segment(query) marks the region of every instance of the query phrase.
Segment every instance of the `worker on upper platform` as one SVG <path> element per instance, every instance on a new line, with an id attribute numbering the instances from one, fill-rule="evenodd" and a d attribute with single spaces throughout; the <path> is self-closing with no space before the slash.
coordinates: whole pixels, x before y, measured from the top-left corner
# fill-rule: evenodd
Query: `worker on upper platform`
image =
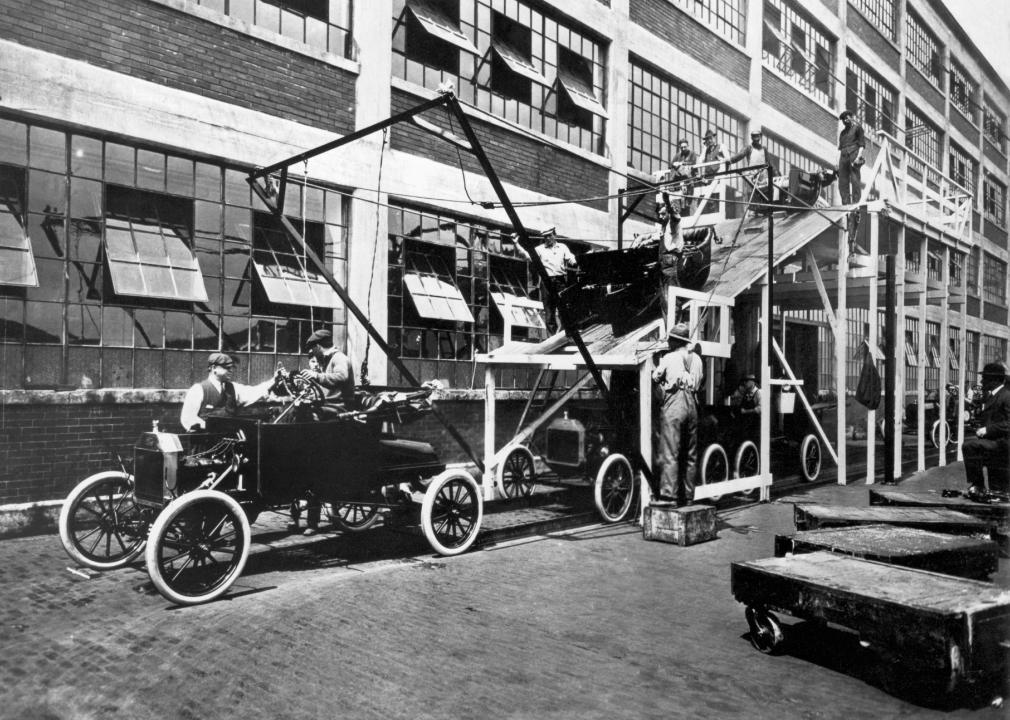
<path id="1" fill-rule="evenodd" d="M 749 180 L 755 187 L 754 202 L 771 202 L 773 198 L 766 198 L 766 188 L 769 181 L 768 169 L 770 169 L 772 179 L 779 174 L 777 158 L 767 149 L 763 142 L 763 130 L 757 126 L 751 133 L 751 144 L 728 159 L 728 164 L 732 165 L 745 160 L 745 166 L 768 166 L 749 175 Z"/>
<path id="2" fill-rule="evenodd" d="M 542 233 L 543 242 L 534 248 L 546 271 L 547 278 L 541 278 L 541 301 L 544 307 L 548 332 L 552 335 L 559 330 L 558 308 L 556 302 L 557 296 L 565 286 L 566 270 L 577 268 L 577 260 L 567 245 L 558 241 L 555 228 L 552 227 Z M 530 260 L 530 255 L 517 241 L 515 245 L 520 254 Z"/>
<path id="3" fill-rule="evenodd" d="M 839 150 L 838 175 L 839 186 L 843 205 L 849 205 L 859 200 L 862 194 L 861 168 L 864 164 L 865 140 L 864 130 L 851 111 L 845 110 L 839 116 L 842 126 L 839 136 L 838 146 Z M 850 244 L 855 242 L 855 236 L 859 222 L 859 210 L 854 210 L 849 214 L 848 227 Z"/>

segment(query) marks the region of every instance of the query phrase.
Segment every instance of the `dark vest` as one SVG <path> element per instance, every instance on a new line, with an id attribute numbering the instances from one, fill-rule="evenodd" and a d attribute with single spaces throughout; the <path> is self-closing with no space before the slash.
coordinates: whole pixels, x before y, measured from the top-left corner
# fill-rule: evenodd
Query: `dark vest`
<path id="1" fill-rule="evenodd" d="M 235 415 L 238 407 L 236 394 L 233 384 L 229 381 L 224 381 L 220 392 L 210 380 L 204 380 L 201 384 L 203 391 L 203 400 L 198 414 L 201 419 L 210 416 Z"/>

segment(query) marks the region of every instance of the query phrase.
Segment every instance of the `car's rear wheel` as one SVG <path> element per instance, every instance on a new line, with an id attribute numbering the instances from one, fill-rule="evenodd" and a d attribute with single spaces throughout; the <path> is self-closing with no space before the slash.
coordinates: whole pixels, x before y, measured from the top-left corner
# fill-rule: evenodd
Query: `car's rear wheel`
<path id="1" fill-rule="evenodd" d="M 193 605 L 213 600 L 224 594 L 242 573 L 248 556 L 251 534 L 245 512 L 233 498 L 219 491 L 199 490 L 184 495 L 171 502 L 157 517 L 152 527 L 146 554 L 147 569 L 154 585 L 165 598 L 180 605 Z"/>
<path id="2" fill-rule="evenodd" d="M 148 530 L 147 513 L 135 501 L 133 477 L 122 471 L 107 471 L 90 476 L 79 483 L 71 492 L 62 506 L 59 518 L 59 534 L 66 552 L 79 564 L 97 570 L 113 569 L 125 566 L 143 552 Z"/>
<path id="3" fill-rule="evenodd" d="M 699 477 L 702 484 L 706 485 L 726 481 L 729 477 L 729 463 L 724 449 L 720 443 L 713 443 L 706 448 L 701 461 Z M 708 496 L 716 502 L 722 498 L 722 494 Z"/>
<path id="4" fill-rule="evenodd" d="M 631 507 L 635 492 L 635 481 L 633 469 L 627 458 L 621 454 L 612 454 L 605 458 L 597 473 L 594 484 L 594 500 L 598 511 L 606 522 L 618 522 L 626 518 Z"/>
<path id="5" fill-rule="evenodd" d="M 536 477 L 533 453 L 526 446 L 517 446 L 506 455 L 505 460 L 498 466 L 498 483 L 505 498 L 510 500 L 529 496 L 533 491 Z"/>
<path id="6" fill-rule="evenodd" d="M 474 479 L 465 470 L 446 471 L 431 481 L 425 493 L 421 510 L 421 523 L 423 532 L 432 549 L 440 555 L 451 556 L 463 553 L 475 542 L 483 516 L 483 499 L 480 488 Z"/>
<path id="7" fill-rule="evenodd" d="M 822 465 L 822 451 L 821 444 L 818 438 L 814 434 L 809 434 L 804 437 L 800 447 L 800 455 L 801 471 L 805 480 L 809 482 L 816 480 L 819 476 Z"/>
<path id="8" fill-rule="evenodd" d="M 736 453 L 734 467 L 735 477 L 740 478 L 753 477 L 758 475 L 760 471 L 760 459 L 759 452 L 755 443 L 750 440 L 746 440 L 741 444 Z M 748 497 L 752 496 L 757 488 L 752 488 L 741 491 L 741 494 Z"/>
<path id="9" fill-rule="evenodd" d="M 380 518 L 379 509 L 374 506 L 354 504 L 333 504 L 330 518 L 334 525 L 345 531 L 354 532 L 362 532 L 374 526 Z"/>

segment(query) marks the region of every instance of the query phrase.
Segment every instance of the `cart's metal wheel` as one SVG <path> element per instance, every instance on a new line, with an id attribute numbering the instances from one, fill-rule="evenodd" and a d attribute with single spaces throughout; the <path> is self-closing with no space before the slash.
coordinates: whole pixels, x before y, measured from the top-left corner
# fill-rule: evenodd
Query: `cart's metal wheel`
<path id="1" fill-rule="evenodd" d="M 822 463 L 822 450 L 820 441 L 815 434 L 807 434 L 801 443 L 800 450 L 800 463 L 802 475 L 806 481 L 813 481 L 817 479 L 820 474 Z"/>
<path id="2" fill-rule="evenodd" d="M 774 615 L 766 610 L 749 605 L 744 612 L 750 629 L 749 637 L 752 644 L 759 651 L 766 654 L 775 654 L 780 651 L 784 642 L 784 635 L 780 623 Z"/>
<path id="3" fill-rule="evenodd" d="M 598 471 L 594 483 L 594 499 L 597 510 L 606 522 L 619 522 L 627 517 L 635 494 L 635 477 L 631 464 L 623 454 L 615 453 L 605 458 Z"/>
<path id="4" fill-rule="evenodd" d="M 451 556 L 463 553 L 472 545 L 477 536 L 483 516 L 483 499 L 480 488 L 471 475 L 464 470 L 447 470 L 432 480 L 424 495 L 421 511 L 421 523 L 423 532 L 431 547 L 440 555 Z"/>
<path id="5" fill-rule="evenodd" d="M 533 454 L 526 446 L 518 446 L 509 451 L 504 460 L 497 469 L 497 481 L 502 493 L 506 499 L 510 500 L 522 497 L 528 497 L 533 491 L 535 483 L 536 474 Z"/>
<path id="6" fill-rule="evenodd" d="M 360 532 L 368 529 L 375 525 L 380 517 L 379 508 L 375 506 L 355 504 L 334 504 L 330 513 L 330 519 L 336 526 L 345 531 L 354 532 Z"/>
<path id="7" fill-rule="evenodd" d="M 702 458 L 699 476 L 701 484 L 711 484 L 719 482 L 724 482 L 729 479 L 729 465 L 726 453 L 721 444 L 713 443 L 706 448 Z M 711 500 L 716 501 L 722 499 L 722 494 L 709 496 Z"/>
<path id="8" fill-rule="evenodd" d="M 59 534 L 65 550 L 75 561 L 86 567 L 99 570 L 113 569 L 125 566 L 143 552 L 148 532 L 148 513 L 135 502 L 133 477 L 121 471 L 107 471 L 90 476 L 79 483 L 70 493 L 62 506 L 59 518 Z"/>
<path id="9" fill-rule="evenodd" d="M 146 554 L 147 570 L 156 588 L 166 599 L 181 605 L 191 605 L 210 601 L 224 594 L 242 573 L 248 556 L 251 532 L 246 516 L 238 502 L 224 493 L 213 490 L 199 490 L 184 495 L 172 501 L 157 517 L 152 527 Z"/>
<path id="10" fill-rule="evenodd" d="M 934 448 L 940 448 L 940 435 L 941 421 L 937 419 L 933 424 L 931 430 L 931 441 Z M 944 432 L 946 437 L 947 445 L 955 443 L 956 441 L 951 432 L 951 428 L 949 422 L 943 421 Z"/>
<path id="11" fill-rule="evenodd" d="M 736 453 L 734 467 L 734 478 L 740 478 L 753 477 L 758 475 L 760 471 L 760 458 L 758 449 L 755 443 L 750 440 L 746 440 L 741 444 Z M 757 488 L 751 488 L 740 492 L 745 496 L 752 496 Z"/>

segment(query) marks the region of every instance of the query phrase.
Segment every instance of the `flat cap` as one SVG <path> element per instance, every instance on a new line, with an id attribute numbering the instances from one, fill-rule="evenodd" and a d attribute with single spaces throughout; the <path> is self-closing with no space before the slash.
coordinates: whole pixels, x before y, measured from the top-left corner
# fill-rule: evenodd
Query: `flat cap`
<path id="1" fill-rule="evenodd" d="M 717 133 L 712 129 L 708 129 L 710 130 L 707 130 L 704 136 L 705 139 L 712 137 L 716 137 Z"/>
<path id="2" fill-rule="evenodd" d="M 687 323 L 677 323 L 670 328 L 667 335 L 667 339 L 674 339 L 681 340 L 685 342 L 691 342 L 689 335 L 689 328 Z"/>
<path id="3" fill-rule="evenodd" d="M 743 375 L 740 379 L 741 383 L 749 380 L 752 381 L 756 381 L 757 379 L 755 374 L 751 373 L 748 373 Z"/>
<path id="4" fill-rule="evenodd" d="M 763 131 L 761 127 L 759 126 L 753 129 L 752 129 L 750 134 L 753 138 L 753 136 L 758 136 L 763 135 Z"/>
<path id="5" fill-rule="evenodd" d="M 1010 369 L 1005 363 L 996 361 L 988 363 L 985 365 L 980 374 L 984 377 L 996 377 L 1003 378 L 1010 377 Z"/>
<path id="6" fill-rule="evenodd" d="M 326 346 L 332 345 L 332 332 L 323 328 L 312 333 L 305 342 L 304 350 L 307 351 L 319 344 L 328 345 Z"/>
<path id="7" fill-rule="evenodd" d="M 208 357 L 208 366 L 233 366 L 235 363 L 234 359 L 225 353 L 219 352 L 213 352 Z"/>

